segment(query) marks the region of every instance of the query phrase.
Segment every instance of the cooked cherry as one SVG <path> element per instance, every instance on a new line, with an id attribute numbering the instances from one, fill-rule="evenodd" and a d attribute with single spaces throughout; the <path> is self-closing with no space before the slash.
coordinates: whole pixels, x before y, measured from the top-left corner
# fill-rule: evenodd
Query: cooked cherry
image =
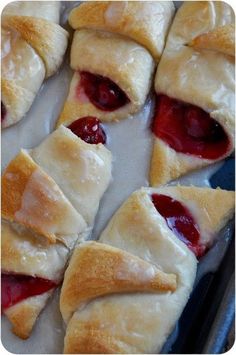
<path id="1" fill-rule="evenodd" d="M 164 95 L 157 96 L 157 104 L 156 113 L 153 124 L 153 131 L 155 135 L 167 143 L 172 148 L 178 152 L 195 155 L 202 158 L 211 159 L 217 159 L 226 154 L 230 147 L 230 142 L 228 137 L 221 125 L 212 118 L 210 116 L 207 112 L 196 106 L 184 103 Z"/>
<path id="2" fill-rule="evenodd" d="M 2 101 L 1 102 L 1 120 L 2 122 L 5 118 L 6 114 L 7 113 L 6 108 Z"/>
<path id="3" fill-rule="evenodd" d="M 200 235 L 198 226 L 193 217 L 186 207 L 180 202 L 168 196 L 160 194 L 152 194 L 151 198 L 154 205 L 157 210 L 165 219 L 168 226 L 180 240 L 182 240 L 189 248 L 198 258 L 202 256 L 206 251 L 206 247 L 200 243 Z"/>
<path id="4" fill-rule="evenodd" d="M 81 79 L 80 84 L 83 88 L 85 93 L 89 99 L 93 104 L 95 106 L 99 109 L 105 111 L 113 111 L 123 106 L 129 102 L 129 100 L 126 95 L 119 87 L 119 86 L 109 79 L 109 78 L 83 71 L 80 74 Z"/>
<path id="5" fill-rule="evenodd" d="M 5 309 L 12 306 L 17 303 L 29 297 L 39 295 L 50 290 L 58 285 L 53 281 L 37 277 L 28 276 L 28 275 L 11 274 L 7 274 L 1 273 L 1 300 L 2 308 Z"/>
<path id="6" fill-rule="evenodd" d="M 70 125 L 67 127 L 75 134 L 83 140 L 88 143 L 92 144 L 96 144 L 100 143 L 105 144 L 106 142 L 106 135 L 103 129 L 99 120 L 95 117 L 92 117 L 88 116 L 76 120 Z"/>

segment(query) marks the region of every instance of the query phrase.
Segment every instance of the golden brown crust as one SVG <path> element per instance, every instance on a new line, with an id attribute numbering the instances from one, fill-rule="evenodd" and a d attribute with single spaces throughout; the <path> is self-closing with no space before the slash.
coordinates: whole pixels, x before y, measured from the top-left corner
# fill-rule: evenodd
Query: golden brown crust
<path id="1" fill-rule="evenodd" d="M 208 165 L 212 162 L 208 160 L 177 152 L 170 147 L 163 141 L 155 136 L 154 140 L 152 156 L 151 161 L 149 178 L 150 180 L 150 184 L 153 188 L 162 185 L 163 185 L 172 180 L 174 180 L 187 173 L 198 169 Z M 213 164 L 216 161 L 212 161 Z"/>
<path id="2" fill-rule="evenodd" d="M 85 322 L 87 323 L 79 322 L 73 317 L 68 325 L 67 331 L 64 342 L 64 354 L 126 354 L 130 353 L 131 347 L 126 345 L 124 341 L 116 336 L 112 336 L 109 332 L 101 331 L 95 322 Z M 137 353 L 137 350 L 134 346 L 132 353 Z"/>
<path id="3" fill-rule="evenodd" d="M 23 149 L 9 164 L 4 172 L 2 179 L 2 216 L 8 220 L 18 222 L 44 236 L 50 241 L 55 243 L 60 234 L 64 235 L 78 233 L 83 230 L 86 225 L 82 217 L 77 213 L 56 184 L 30 157 Z"/>
<path id="4" fill-rule="evenodd" d="M 53 290 L 48 291 L 44 293 L 44 294 L 26 299 L 5 310 L 4 313 L 12 324 L 12 332 L 19 337 L 23 339 L 27 339 L 30 335 L 32 331 L 34 325 L 40 313 L 44 307 Z"/>
<path id="5" fill-rule="evenodd" d="M 116 293 L 143 292 L 174 292 L 176 289 L 176 276 L 173 274 L 166 274 L 153 265 L 131 254 L 116 248 L 103 244 L 95 242 L 89 242 L 82 245 L 75 250 L 69 266 L 66 272 L 61 294 L 60 303 L 61 311 L 64 319 L 67 323 L 73 312 L 84 304 L 93 299 L 102 296 Z"/>
<path id="6" fill-rule="evenodd" d="M 174 11 L 174 7 L 172 2 L 155 2 L 133 1 L 127 2 L 121 1 L 117 2 L 105 1 L 107 2 L 101 1 L 97 2 L 91 1 L 82 4 L 78 7 L 72 10 L 69 17 L 69 24 L 75 29 L 88 28 L 113 32 L 129 37 L 148 49 L 157 62 L 158 61 L 164 46 L 166 34 Z"/>
<path id="7" fill-rule="evenodd" d="M 193 47 L 196 49 L 207 49 L 220 52 L 226 54 L 226 55 L 235 56 L 235 25 L 233 24 L 217 27 L 211 31 L 202 34 L 194 38 L 188 45 Z"/>
<path id="8" fill-rule="evenodd" d="M 2 12 L 2 16 L 4 15 L 8 15 L 27 16 L 41 18 L 46 19 L 50 21 L 55 23 L 59 23 L 60 17 L 60 5 L 61 7 L 60 1 L 37 1 L 36 4 L 33 0 L 32 2 L 28 1 L 12 1 L 14 2 L 9 2 L 4 8 Z"/>
<path id="9" fill-rule="evenodd" d="M 15 214 L 21 207 L 21 199 L 27 184 L 30 177 L 37 168 L 37 166 L 29 156 L 22 150 L 9 164 L 3 174 L 2 179 L 2 216 L 7 219 L 13 220 Z"/>
<path id="10" fill-rule="evenodd" d="M 2 271 L 9 273 L 27 275 L 39 277 L 57 282 L 60 282 L 64 273 L 66 263 L 70 253 L 69 248 L 62 243 L 51 244 L 47 239 L 20 225 L 2 220 L 1 227 L 1 263 Z M 78 236 L 74 235 L 74 240 L 76 240 Z"/>
<path id="11" fill-rule="evenodd" d="M 46 67 L 46 78 L 54 74 L 61 64 L 63 59 L 63 54 L 65 53 L 67 45 L 68 33 L 60 26 L 56 24 L 44 19 L 26 16 L 13 16 L 5 15 L 2 20 L 2 25 L 4 28 L 13 29 L 20 33 L 23 39 L 33 47 L 44 62 Z"/>

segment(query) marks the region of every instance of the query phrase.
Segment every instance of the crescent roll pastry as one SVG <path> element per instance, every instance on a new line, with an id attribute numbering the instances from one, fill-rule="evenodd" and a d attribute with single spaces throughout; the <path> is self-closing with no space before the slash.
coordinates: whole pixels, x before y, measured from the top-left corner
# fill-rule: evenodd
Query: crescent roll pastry
<path id="1" fill-rule="evenodd" d="M 104 121 L 111 121 L 126 118 L 140 110 L 144 103 L 151 86 L 154 63 L 158 62 L 163 49 L 168 28 L 174 12 L 173 2 L 123 2 L 102 1 L 97 2 L 91 1 L 83 4 L 72 10 L 69 16 L 69 22 L 75 31 L 71 51 L 71 67 L 75 71 L 70 87 L 68 96 L 58 122 L 69 125 L 76 120 L 86 116 L 92 116 Z"/>
<path id="2" fill-rule="evenodd" d="M 234 192 L 216 189 L 175 186 L 156 189 L 144 188 L 133 193 L 114 215 L 101 235 L 99 242 L 85 242 L 75 249 L 63 283 L 60 301 L 60 309 L 67 326 L 65 339 L 64 353 L 96 354 L 101 353 L 155 353 L 159 352 L 182 312 L 191 292 L 196 274 L 197 260 L 213 242 L 217 233 L 234 214 Z M 217 203 L 223 198 L 225 205 Z"/>
<path id="3" fill-rule="evenodd" d="M 61 297 L 61 308 L 64 319 L 68 321 L 71 317 L 75 309 L 81 308 L 91 300 L 101 296 L 117 293 L 136 292 L 150 292 L 175 291 L 176 287 L 176 277 L 172 274 L 166 274 L 149 263 L 133 255 L 119 249 L 103 244 L 95 242 L 86 242 L 76 249 L 71 262 L 67 270 L 67 275 L 64 282 Z"/>
<path id="4" fill-rule="evenodd" d="M 177 13 L 169 33 L 166 46 L 157 70 L 155 81 L 155 88 L 157 95 L 157 106 L 152 128 L 154 135 L 154 143 L 150 174 L 150 182 L 152 186 L 157 186 L 179 177 L 184 174 L 211 164 L 223 159 L 231 154 L 234 148 L 234 119 L 235 105 L 234 90 L 235 86 L 234 73 L 235 69 L 234 56 L 235 37 L 234 30 L 234 13 L 231 7 L 224 2 L 204 1 L 184 2 Z"/>
<path id="5" fill-rule="evenodd" d="M 23 1 L 9 4 L 4 10 L 2 14 L 2 97 L 2 108 L 1 115 L 3 128 L 10 126 L 20 120 L 26 113 L 29 109 L 44 80 L 55 73 L 61 65 L 67 45 L 68 37 L 68 33 L 60 26 L 56 23 L 59 19 L 60 5 L 56 2 L 27 2 Z"/>
<path id="6" fill-rule="evenodd" d="M 83 141 L 65 127 L 61 126 L 44 140 L 39 146 L 29 151 L 23 150 L 10 162 L 2 176 L 2 305 L 3 311 L 13 325 L 13 332 L 20 337 L 27 338 L 30 334 L 38 316 L 55 288 L 61 283 L 67 262 L 76 242 L 86 239 L 91 231 L 100 200 L 111 179 L 111 153 L 101 144 L 90 144 Z M 23 319 L 25 325 L 21 325 Z"/>
<path id="7" fill-rule="evenodd" d="M 10 163 L 7 167 L 2 177 L 2 214 L 3 218 L 20 223 L 26 227 L 31 228 L 36 232 L 41 234 L 55 244 L 57 238 L 60 239 L 60 235 L 73 234 L 80 232 L 80 225 L 83 231 L 85 225 L 84 220 L 73 207 L 51 177 L 46 174 L 30 157 L 27 152 L 22 150 Z"/>
<path id="8" fill-rule="evenodd" d="M 82 215 L 88 226 L 92 226 L 97 212 L 100 200 L 108 186 L 111 179 L 111 161 L 112 159 L 110 151 L 102 144 L 89 144 L 80 139 L 68 129 L 63 126 L 61 126 L 48 137 L 37 147 L 33 149 L 30 153 L 32 157 L 54 180 L 68 198 L 77 211 Z"/>
<path id="9" fill-rule="evenodd" d="M 42 237 L 20 226 L 2 220 L 1 242 L 2 268 L 2 302 L 3 312 L 12 324 L 12 331 L 18 336 L 24 339 L 28 338 L 40 312 L 45 306 L 53 291 L 60 283 L 62 279 L 65 267 L 70 251 L 66 246 L 59 242 L 55 244 L 50 244 Z M 75 242 L 77 236 L 71 236 L 71 239 Z M 35 287 L 35 291 L 31 288 Z"/>

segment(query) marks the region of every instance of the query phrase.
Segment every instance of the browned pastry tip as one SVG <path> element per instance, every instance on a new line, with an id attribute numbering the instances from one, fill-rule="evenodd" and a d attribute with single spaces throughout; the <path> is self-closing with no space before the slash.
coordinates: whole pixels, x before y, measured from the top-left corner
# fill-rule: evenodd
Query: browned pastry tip
<path id="1" fill-rule="evenodd" d="M 52 295 L 53 290 L 51 290 L 39 296 L 29 298 L 18 303 L 10 307 L 4 311 L 4 313 L 11 323 L 12 327 L 12 332 L 16 335 L 22 339 L 26 339 L 29 338 L 35 323 L 40 313 L 44 307 L 48 298 Z"/>
<path id="2" fill-rule="evenodd" d="M 8 220 L 12 221 L 16 221 L 16 213 L 21 210 L 22 204 L 22 200 L 26 187 L 29 182 L 31 177 L 38 167 L 25 151 L 21 150 L 21 151 L 9 164 L 5 170 L 2 177 L 2 217 Z M 48 238 L 50 242 L 56 242 L 56 238 L 54 234 L 47 234 L 43 233 L 39 226 L 34 225 L 34 228 L 35 231 L 44 235 Z M 38 198 L 41 200 L 42 204 L 45 202 L 45 196 L 38 191 Z M 28 227 L 33 227 L 33 226 L 29 225 L 25 225 Z M 46 209 L 46 203 L 45 206 Z"/>
<path id="3" fill-rule="evenodd" d="M 173 274 L 168 274 L 163 272 L 154 265 L 120 249 L 105 244 L 94 242 L 88 242 L 76 249 L 67 270 L 61 294 L 61 310 L 64 318 L 68 320 L 73 311 L 85 303 L 97 297 L 114 293 L 137 292 L 172 292 L 176 290 L 177 285 L 176 276 Z"/>
<path id="4" fill-rule="evenodd" d="M 56 242 L 58 233 L 67 235 L 76 233 L 79 228 L 79 219 L 80 215 L 74 210 L 72 206 L 63 194 L 52 178 L 45 173 L 32 159 L 26 151 L 22 150 L 9 164 L 5 170 L 2 177 L 2 217 L 10 221 L 19 223 L 39 234 L 45 237 L 52 243 Z"/>
<path id="5" fill-rule="evenodd" d="M 120 339 L 116 334 L 112 335 L 103 330 L 102 332 L 94 321 L 83 323 L 85 322 L 79 322 L 73 319 L 69 323 L 67 330 L 64 343 L 64 354 L 126 354 L 130 353 L 130 346 L 126 346 L 125 342 Z M 136 349 L 131 349 L 134 351 L 131 353 L 137 353 Z"/>
<path id="6" fill-rule="evenodd" d="M 221 26 L 214 29 L 206 33 L 204 33 L 194 38 L 188 45 L 194 48 L 199 49 L 207 49 L 220 52 L 231 56 L 235 57 L 235 25 L 233 24 L 229 24 L 227 25 Z"/>

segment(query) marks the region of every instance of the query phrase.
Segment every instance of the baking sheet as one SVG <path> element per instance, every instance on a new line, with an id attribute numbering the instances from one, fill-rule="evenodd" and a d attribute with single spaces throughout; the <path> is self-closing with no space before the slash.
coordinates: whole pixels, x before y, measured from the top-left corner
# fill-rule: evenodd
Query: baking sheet
<path id="1" fill-rule="evenodd" d="M 153 110 L 153 94 L 151 93 L 148 98 L 143 110 L 131 119 L 124 120 L 118 123 L 104 124 L 108 139 L 107 147 L 111 150 L 113 157 L 113 179 L 101 202 L 91 239 L 97 239 L 111 217 L 123 201 L 134 191 L 142 186 L 148 186 L 148 177 L 149 165 L 152 147 L 152 136 L 149 128 Z M 69 67 L 69 50 L 66 56 L 64 65 L 56 75 L 45 82 L 26 117 L 16 125 L 2 131 L 2 169 L 17 154 L 20 148 L 31 148 L 37 145 L 54 129 L 55 123 L 60 112 L 67 94 L 72 73 Z M 62 353 L 63 349 L 64 328 L 58 306 L 59 290 L 57 290 L 40 316 L 30 338 L 24 341 L 13 335 L 10 330 L 11 326 L 5 317 L 2 317 L 2 342 L 8 351 L 21 354 L 38 353 Z M 203 276 L 210 271 L 214 272 L 218 267 L 223 255 L 227 248 L 232 230 L 228 226 L 224 231 L 219 241 L 209 253 L 202 260 L 199 267 L 196 284 Z M 190 174 L 178 180 L 180 184 L 202 186 L 210 186 L 209 179 L 224 163 L 218 163 L 195 173 Z M 65 24 L 70 9 L 80 2 L 63 2 L 62 11 L 62 23 Z M 172 344 L 178 335 L 178 325 L 165 345 L 164 352 L 170 351 Z"/>

